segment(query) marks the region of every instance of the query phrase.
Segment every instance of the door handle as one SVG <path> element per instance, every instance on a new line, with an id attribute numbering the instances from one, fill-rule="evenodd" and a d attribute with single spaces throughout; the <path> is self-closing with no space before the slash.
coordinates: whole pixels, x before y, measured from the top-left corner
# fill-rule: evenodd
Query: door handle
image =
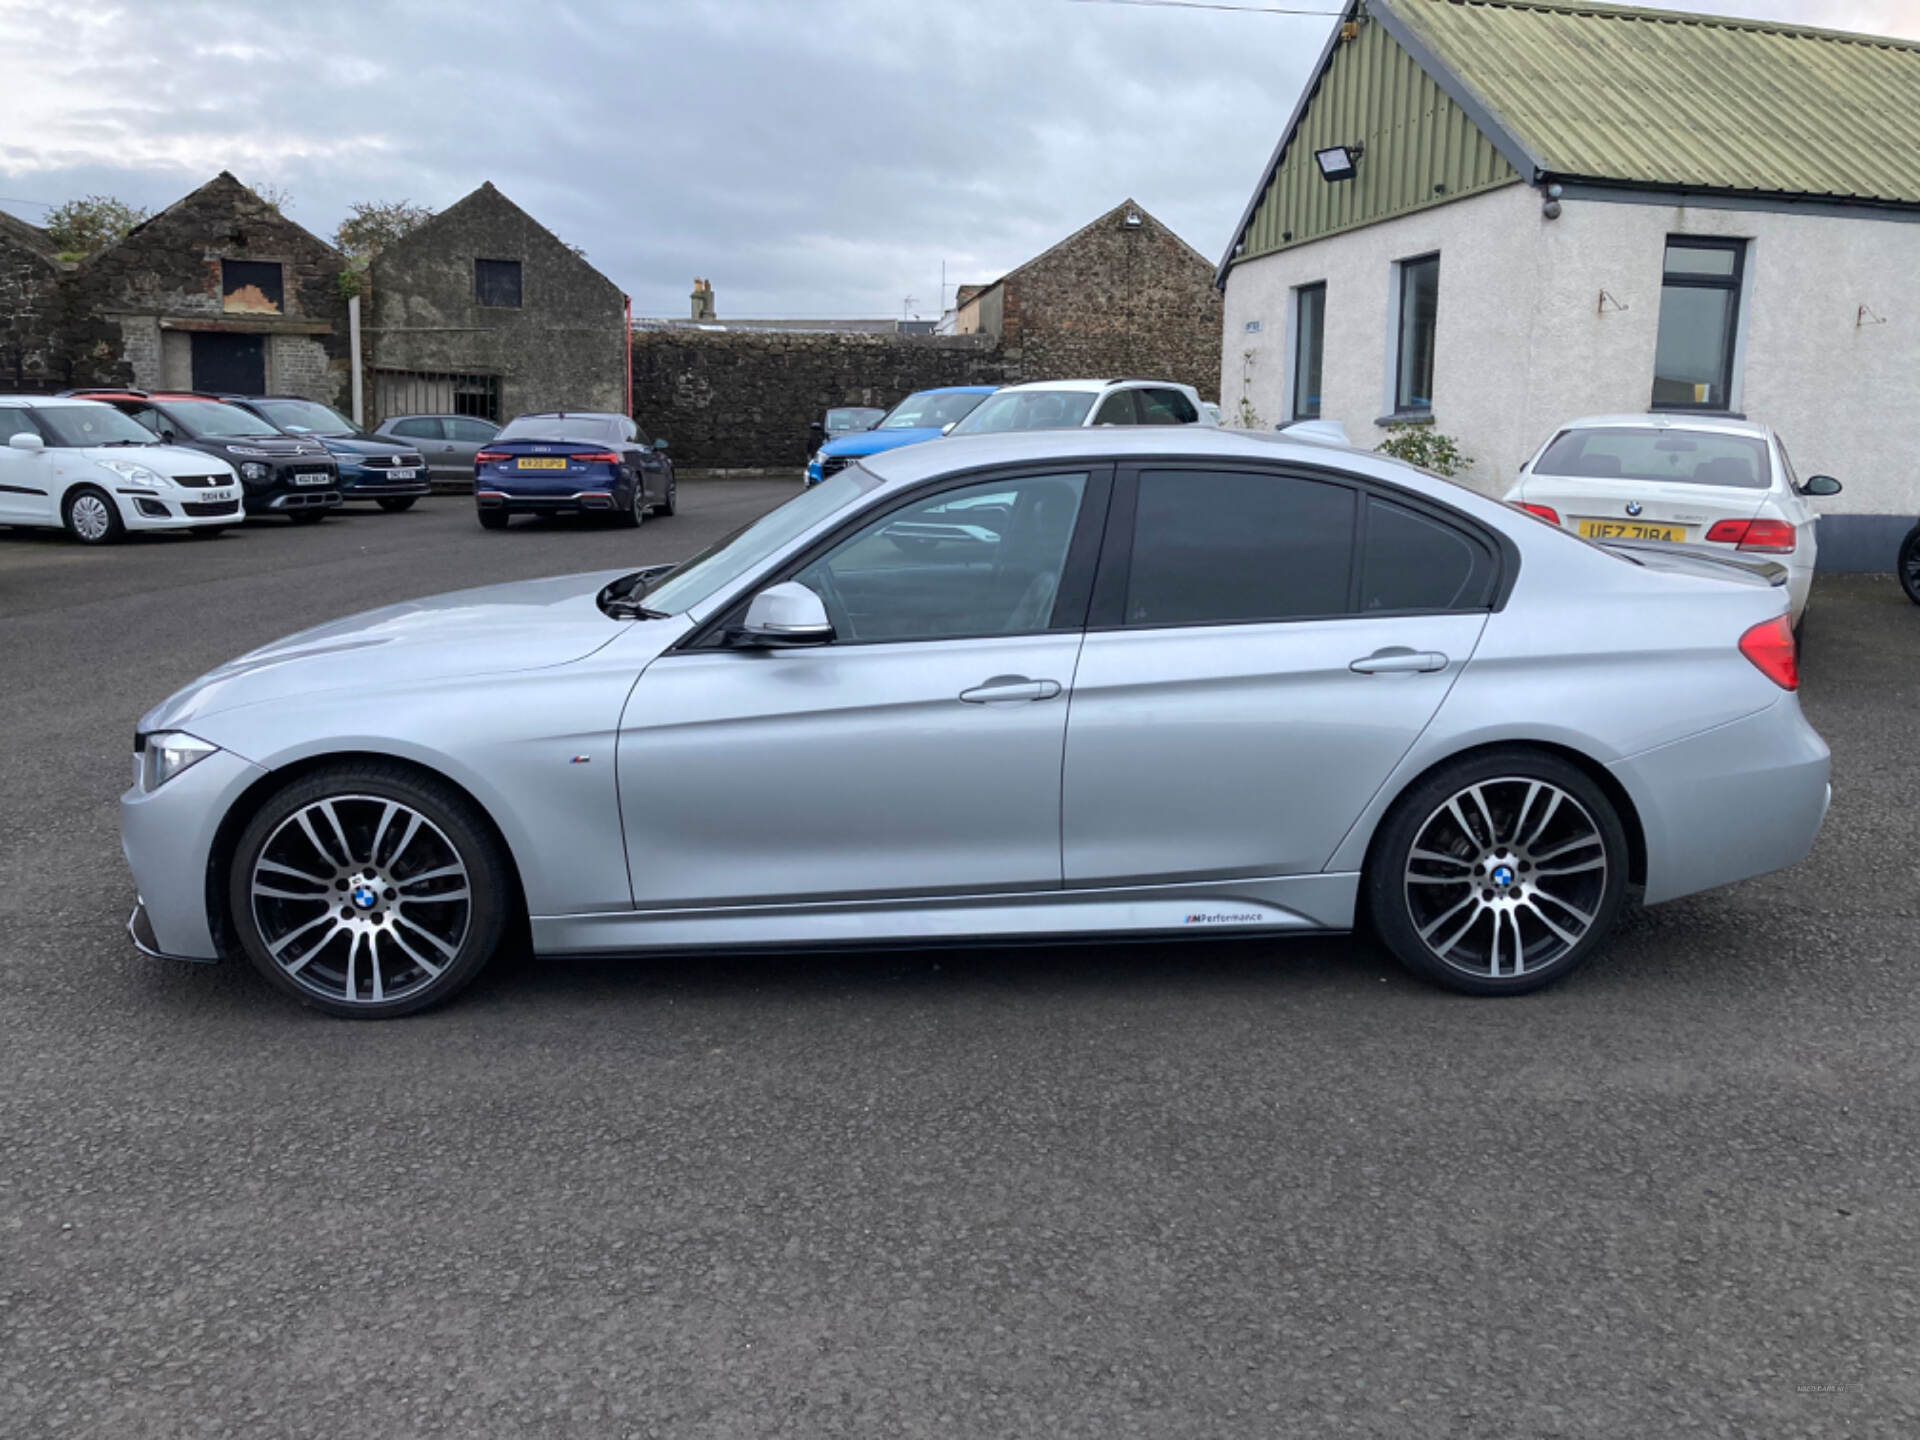
<path id="1" fill-rule="evenodd" d="M 1351 661 L 1349 668 L 1356 673 L 1369 674 L 1398 673 L 1429 673 L 1443 670 L 1450 661 L 1445 654 L 1431 651 L 1415 651 L 1406 647 L 1385 647 L 1368 656 Z"/>
<path id="2" fill-rule="evenodd" d="M 995 676 L 977 686 L 961 692 L 958 698 L 963 702 L 975 704 L 1045 700 L 1059 696 L 1062 687 L 1059 682 L 1049 679 L 1033 680 L 1023 676 Z"/>

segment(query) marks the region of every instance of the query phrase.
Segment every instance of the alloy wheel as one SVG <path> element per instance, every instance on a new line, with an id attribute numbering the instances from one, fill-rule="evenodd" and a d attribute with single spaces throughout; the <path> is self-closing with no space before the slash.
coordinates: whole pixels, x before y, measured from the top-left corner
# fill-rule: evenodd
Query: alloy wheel
<path id="1" fill-rule="evenodd" d="M 297 986 L 334 1003 L 374 1005 L 403 999 L 432 985 L 459 954 L 473 916 L 473 895 L 467 865 L 444 831 L 425 815 L 400 801 L 373 795 L 345 794 L 320 798 L 294 811 L 272 831 L 252 865 L 250 907 L 266 956 Z"/>
<path id="2" fill-rule="evenodd" d="M 90 543 L 97 542 L 105 538 L 111 529 L 112 519 L 107 502 L 91 492 L 77 497 L 68 508 L 73 529 L 80 538 Z"/>
<path id="3" fill-rule="evenodd" d="M 1406 902 L 1418 938 L 1442 965 L 1477 978 L 1512 978 L 1536 972 L 1566 957 L 1593 928 L 1608 890 L 1608 852 L 1602 831 L 1580 800 L 1551 782 L 1527 777 L 1500 777 L 1469 784 L 1435 809 L 1417 831 L 1402 877 Z"/>

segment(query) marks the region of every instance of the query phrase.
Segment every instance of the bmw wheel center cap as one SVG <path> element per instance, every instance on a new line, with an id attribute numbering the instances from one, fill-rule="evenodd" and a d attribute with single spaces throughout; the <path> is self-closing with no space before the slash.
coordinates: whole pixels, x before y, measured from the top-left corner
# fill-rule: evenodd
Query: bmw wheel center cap
<path id="1" fill-rule="evenodd" d="M 1492 871 L 1491 877 L 1495 884 L 1502 888 L 1510 888 L 1514 882 L 1515 874 L 1511 867 L 1504 865 L 1499 865 Z"/>
<path id="2" fill-rule="evenodd" d="M 373 909 L 377 903 L 378 898 L 377 893 L 372 887 L 364 884 L 354 887 L 351 893 L 352 902 L 358 908 L 364 911 Z"/>

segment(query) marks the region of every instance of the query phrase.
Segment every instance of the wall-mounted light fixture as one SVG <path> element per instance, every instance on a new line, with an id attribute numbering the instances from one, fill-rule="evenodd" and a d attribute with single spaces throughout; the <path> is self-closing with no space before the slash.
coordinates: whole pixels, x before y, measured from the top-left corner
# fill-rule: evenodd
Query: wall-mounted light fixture
<path id="1" fill-rule="evenodd" d="M 1123 219 L 1123 225 L 1127 228 L 1140 228 L 1143 223 L 1142 217 L 1138 211 L 1130 208 Z"/>
<path id="2" fill-rule="evenodd" d="M 1349 145 L 1334 146 L 1314 151 L 1314 157 L 1323 179 L 1331 183 L 1353 179 L 1358 161 L 1364 153 L 1364 143 L 1356 142 Z"/>
<path id="3" fill-rule="evenodd" d="M 1544 193 L 1546 197 L 1542 206 L 1542 213 L 1545 219 L 1552 220 L 1559 218 L 1562 212 L 1561 198 L 1563 194 L 1563 187 L 1556 183 L 1547 186 Z"/>

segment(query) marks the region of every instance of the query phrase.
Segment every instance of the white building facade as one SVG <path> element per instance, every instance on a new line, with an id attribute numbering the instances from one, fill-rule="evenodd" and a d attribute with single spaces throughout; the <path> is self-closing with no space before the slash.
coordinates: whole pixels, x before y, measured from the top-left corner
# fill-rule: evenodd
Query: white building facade
<path id="1" fill-rule="evenodd" d="M 1340 421 L 1357 445 L 1375 444 L 1393 423 L 1433 426 L 1473 459 L 1462 478 L 1491 495 L 1506 490 L 1521 463 L 1565 421 L 1587 414 L 1665 411 L 1746 415 L 1778 430 L 1800 475 L 1833 474 L 1847 489 L 1820 504 L 1822 568 L 1890 570 L 1900 538 L 1920 512 L 1920 205 L 1662 186 L 1639 179 L 1552 168 L 1490 110 L 1471 68 L 1512 36 L 1470 29 L 1482 7 L 1451 0 L 1373 0 L 1350 11 L 1377 33 L 1336 32 L 1318 82 L 1308 91 L 1223 265 L 1222 404 L 1230 422 L 1267 427 L 1309 417 Z M 1519 0 L 1495 23 L 1547 26 L 1557 41 L 1575 24 L 1627 48 L 1666 40 L 1678 28 L 1535 0 Z M 1353 176 L 1335 181 L 1286 171 L 1336 134 Z M 1832 39 L 1746 25 L 1711 42 L 1836 46 Z M 1409 131 L 1473 123 L 1483 156 Z M 1920 46 L 1893 58 L 1920 96 Z M 1428 95 L 1392 76 L 1390 66 L 1419 65 Z M 1386 180 L 1357 186 L 1371 162 L 1393 170 Z M 1465 80 L 1437 57 L 1441 44 L 1454 46 Z M 1620 72 L 1601 57 L 1587 77 L 1596 84 Z M 1551 93 L 1534 98 L 1537 113 L 1551 114 Z"/>

